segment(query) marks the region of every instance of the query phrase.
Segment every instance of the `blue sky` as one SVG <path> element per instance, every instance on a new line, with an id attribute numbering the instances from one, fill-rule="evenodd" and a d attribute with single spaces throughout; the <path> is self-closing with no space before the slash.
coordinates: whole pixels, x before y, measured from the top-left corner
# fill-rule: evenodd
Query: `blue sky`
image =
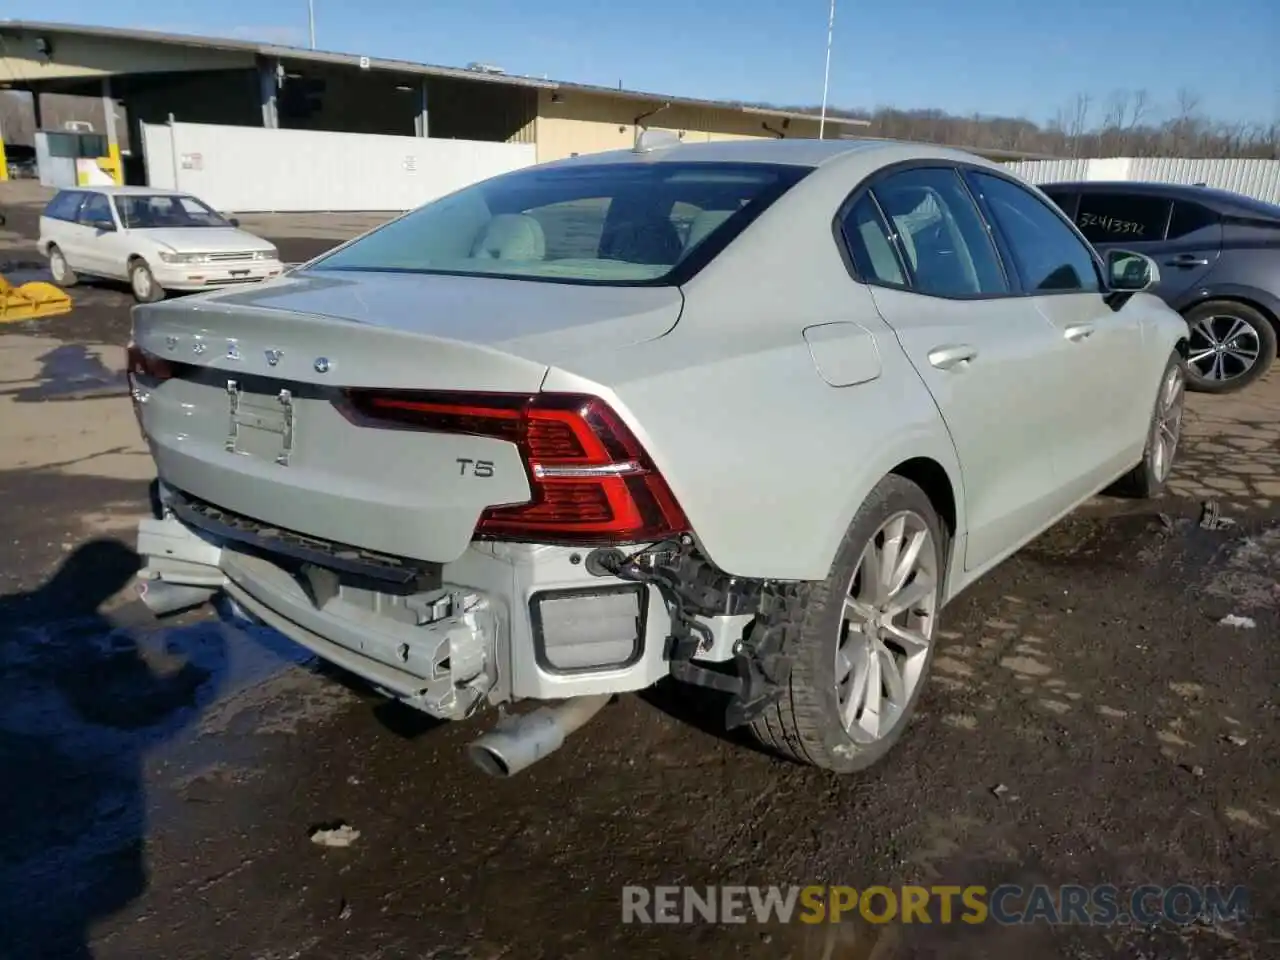
<path id="1" fill-rule="evenodd" d="M 1156 3 L 1115 0 L 837 0 L 830 102 L 843 107 L 936 107 L 957 113 L 983 112 L 1046 120 L 1084 91 L 1100 106 L 1116 89 L 1147 89 L 1157 109 L 1172 110 L 1180 87 L 1197 93 L 1204 113 L 1227 121 L 1280 122 L 1280 0 L 1162 0 Z M 315 0 L 318 48 L 456 66 L 475 60 L 502 65 L 508 72 L 690 96 L 817 104 L 821 98 L 829 0 L 360 0 Z M 307 45 L 307 0 L 229 0 L 182 9 L 168 0 L 10 0 L 6 16 L 266 40 Z"/>

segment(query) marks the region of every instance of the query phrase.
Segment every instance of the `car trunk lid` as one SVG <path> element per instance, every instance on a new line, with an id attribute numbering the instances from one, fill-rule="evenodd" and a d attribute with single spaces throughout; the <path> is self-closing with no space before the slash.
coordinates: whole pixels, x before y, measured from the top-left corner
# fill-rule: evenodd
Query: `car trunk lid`
<path id="1" fill-rule="evenodd" d="M 527 502 L 531 494 L 522 455 L 514 442 L 486 437 L 369 425 L 345 403 L 345 388 L 532 394 L 539 391 L 550 364 L 583 350 L 612 349 L 665 334 L 679 317 L 681 295 L 673 288 L 612 288 L 471 278 L 301 274 L 261 287 L 139 307 L 135 313 L 134 341 L 144 352 L 176 366 L 177 375 L 161 381 L 143 374 L 136 381 L 139 416 L 164 482 L 238 520 L 346 545 L 431 562 L 451 562 L 467 548 L 481 514 L 489 507 Z"/>

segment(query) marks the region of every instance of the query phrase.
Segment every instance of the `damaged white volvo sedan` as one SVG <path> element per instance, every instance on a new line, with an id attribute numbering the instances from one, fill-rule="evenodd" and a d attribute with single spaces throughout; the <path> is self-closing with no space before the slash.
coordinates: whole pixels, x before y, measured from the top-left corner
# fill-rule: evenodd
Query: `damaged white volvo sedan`
<path id="1" fill-rule="evenodd" d="M 1169 474 L 1181 427 L 1186 322 L 1145 290 L 1159 274 L 1147 257 L 1114 251 L 1104 263 L 1048 199 L 1001 168 L 960 151 L 891 142 L 786 141 L 656 145 L 646 134 L 635 148 L 506 173 L 424 206 L 266 285 L 136 308 L 129 367 L 136 411 L 159 472 L 156 516 L 140 529 L 143 597 L 161 614 L 226 593 L 238 609 L 430 715 L 456 720 L 508 701 L 556 701 L 480 737 L 471 754 L 486 772 L 509 776 L 550 751 L 613 696 L 669 678 L 729 694 L 727 726 L 745 724 L 782 755 L 843 772 L 865 768 L 892 747 L 921 695 L 942 606 L 976 578 L 1094 493 L 1117 484 L 1137 496 L 1158 493 Z"/>

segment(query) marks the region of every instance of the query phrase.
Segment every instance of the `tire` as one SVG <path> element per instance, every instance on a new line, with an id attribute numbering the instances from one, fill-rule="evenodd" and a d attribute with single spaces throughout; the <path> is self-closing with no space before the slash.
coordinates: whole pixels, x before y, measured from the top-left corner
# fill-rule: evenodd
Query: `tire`
<path id="1" fill-rule="evenodd" d="M 784 757 L 839 773 L 850 773 L 866 769 L 887 754 L 906 728 L 922 690 L 934 652 L 934 639 L 945 580 L 948 536 L 928 497 L 918 485 L 892 474 L 876 485 L 851 523 L 825 581 L 801 585 L 759 628 L 781 631 L 781 652 L 792 664 L 782 698 L 751 723 L 752 732 L 763 745 Z M 928 615 L 913 623 L 919 635 L 906 671 L 897 656 L 899 687 L 897 698 L 883 698 L 891 685 L 879 684 L 882 699 L 898 700 L 891 722 L 878 731 L 870 732 L 871 712 L 862 711 L 847 728 L 841 717 L 841 704 L 874 662 L 883 670 L 883 656 L 897 646 L 904 652 L 902 641 L 883 633 L 856 614 L 845 620 L 846 597 L 856 594 L 859 599 L 870 599 L 863 555 L 888 527 L 891 534 L 899 520 L 905 524 L 908 537 L 921 537 L 916 571 L 908 575 L 898 599 L 917 582 L 925 592 L 917 607 L 927 607 Z M 836 665 L 844 649 L 844 665 L 862 659 L 851 673 Z M 881 656 L 871 657 L 869 651 L 879 649 Z"/>
<path id="2" fill-rule="evenodd" d="M 71 269 L 62 251 L 56 245 L 50 244 L 47 254 L 50 262 L 50 271 L 55 285 L 65 288 L 74 286 L 78 281 L 78 277 Z"/>
<path id="3" fill-rule="evenodd" d="M 1187 365 L 1187 388 L 1197 392 L 1224 394 L 1240 391 L 1267 373 L 1277 356 L 1277 331 L 1271 320 L 1257 309 L 1242 302 L 1227 300 L 1212 300 L 1198 304 L 1186 311 L 1184 315 L 1191 332 L 1189 357 Z"/>
<path id="4" fill-rule="evenodd" d="M 141 303 L 157 302 L 165 297 L 165 291 L 156 281 L 146 262 L 141 259 L 136 259 L 130 263 L 129 272 L 130 285 L 135 299 Z"/>
<path id="5" fill-rule="evenodd" d="M 1157 497 L 1163 493 L 1174 464 L 1181 437 L 1187 382 L 1186 366 L 1175 352 L 1170 358 L 1161 377 L 1154 404 L 1142 461 L 1108 490 L 1113 495 L 1138 499 L 1149 499 Z"/>

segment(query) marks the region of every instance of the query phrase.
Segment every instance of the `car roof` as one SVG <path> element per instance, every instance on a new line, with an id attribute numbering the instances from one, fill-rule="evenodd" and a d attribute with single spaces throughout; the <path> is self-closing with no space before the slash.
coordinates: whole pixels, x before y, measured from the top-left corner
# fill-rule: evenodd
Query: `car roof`
<path id="1" fill-rule="evenodd" d="M 61 188 L 60 192 L 93 192 L 116 196 L 123 195 L 166 196 L 190 196 L 190 192 L 140 186 L 100 185 L 85 185 L 81 186 L 68 186 Z"/>
<path id="2" fill-rule="evenodd" d="M 1081 193 L 1127 193 L 1133 195 L 1157 196 L 1173 200 L 1181 200 L 1201 204 L 1221 214 L 1255 218 L 1259 217 L 1280 221 L 1280 206 L 1242 194 L 1219 188 L 1189 184 L 1145 181 L 1064 181 L 1040 184 L 1041 191 L 1066 190 Z"/>
<path id="3" fill-rule="evenodd" d="M 588 154 L 543 165 L 556 167 L 605 163 L 623 163 L 702 162 L 778 164 L 813 168 L 838 159 L 855 155 L 866 156 L 879 152 L 899 154 L 895 159 L 903 159 L 904 155 L 917 154 L 923 158 L 938 158 L 960 160 L 990 167 L 991 162 L 965 151 L 933 144 L 876 138 L 818 139 L 789 138 L 781 139 L 755 139 L 730 141 L 655 143 L 650 150 L 624 149 Z"/>

